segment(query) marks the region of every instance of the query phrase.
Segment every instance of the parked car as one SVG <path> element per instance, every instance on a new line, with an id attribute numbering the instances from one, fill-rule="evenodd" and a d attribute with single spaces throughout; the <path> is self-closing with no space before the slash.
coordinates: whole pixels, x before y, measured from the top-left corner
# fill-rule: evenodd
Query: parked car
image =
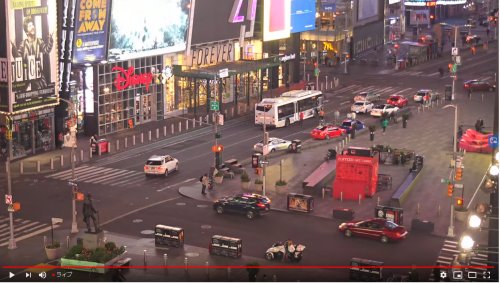
<path id="1" fill-rule="evenodd" d="M 360 221 L 351 221 L 340 224 L 338 228 L 339 232 L 343 233 L 346 237 L 357 236 L 362 236 L 380 240 L 381 242 L 386 243 L 390 241 L 396 241 L 400 240 L 405 239 L 408 233 L 404 227 L 397 224 L 389 220 L 382 218 L 373 218 L 368 220 Z"/>
<path id="2" fill-rule="evenodd" d="M 367 114 L 366 113 L 370 112 L 374 105 L 372 102 L 366 101 L 356 101 L 351 107 L 351 112 L 359 113 L 361 113 L 359 112 Z"/>
<path id="3" fill-rule="evenodd" d="M 365 124 L 362 121 L 358 120 L 348 119 L 344 119 L 340 127 L 346 131 L 346 133 L 351 133 L 353 127 L 355 127 L 356 130 L 360 130 L 364 128 L 365 128 Z"/>
<path id="4" fill-rule="evenodd" d="M 479 90 L 482 91 L 493 91 L 496 89 L 496 85 L 489 83 L 489 82 L 476 79 L 472 79 L 474 80 L 469 80 L 464 82 L 464 89 L 467 90 L 471 89 L 473 91 Z"/>
<path id="5" fill-rule="evenodd" d="M 268 141 L 268 150 L 269 152 L 273 152 L 281 150 L 287 150 L 291 149 L 291 141 L 278 138 L 274 137 L 270 137 Z M 263 141 L 261 141 L 253 146 L 254 150 L 254 151 L 262 153 L 263 151 Z"/>
<path id="6" fill-rule="evenodd" d="M 393 113 L 396 113 L 399 109 L 398 107 L 388 104 L 381 104 L 383 105 L 378 105 L 374 107 L 370 113 L 370 115 L 374 116 L 375 117 L 380 117 L 384 114 L 382 113 L 386 113 L 389 115 Z"/>
<path id="7" fill-rule="evenodd" d="M 361 92 L 354 97 L 354 102 L 362 101 L 366 101 L 371 102 L 378 101 L 380 98 L 380 96 L 381 95 L 370 92 Z"/>
<path id="8" fill-rule="evenodd" d="M 401 95 L 391 95 L 387 100 L 387 104 L 394 105 L 392 106 L 402 107 L 407 106 L 408 102 L 408 99 L 405 97 Z"/>
<path id="9" fill-rule="evenodd" d="M 321 125 L 312 130 L 310 134 L 313 139 L 319 139 L 323 140 L 324 139 L 328 139 L 344 135 L 346 132 L 346 130 L 342 128 L 336 126 L 332 124 L 328 124 L 326 125 Z"/>
<path id="10" fill-rule="evenodd" d="M 425 95 L 429 95 L 430 99 L 430 101 L 437 101 L 439 98 L 439 94 L 429 89 L 422 89 L 418 91 L 417 92 L 414 96 L 413 99 L 415 102 L 419 102 L 423 103 L 424 99 L 423 99 Z"/>
<path id="11" fill-rule="evenodd" d="M 167 176 L 171 172 L 179 170 L 179 161 L 175 158 L 174 158 L 169 155 L 152 155 L 146 162 L 144 166 L 144 172 L 146 176 L 153 175 L 163 175 Z"/>
<path id="12" fill-rule="evenodd" d="M 249 219 L 252 219 L 257 216 L 260 216 L 270 211 L 270 201 L 268 198 L 264 199 L 261 195 L 254 196 L 251 194 L 240 194 L 230 197 L 224 197 L 220 199 L 215 201 L 213 205 L 214 210 L 219 214 L 226 212 L 238 213 L 243 214 Z"/>

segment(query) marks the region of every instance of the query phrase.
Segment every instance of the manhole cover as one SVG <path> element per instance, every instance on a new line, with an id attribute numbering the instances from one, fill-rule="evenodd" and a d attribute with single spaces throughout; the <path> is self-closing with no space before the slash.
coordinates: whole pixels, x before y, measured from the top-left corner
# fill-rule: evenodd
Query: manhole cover
<path id="1" fill-rule="evenodd" d="M 201 228 L 204 229 L 210 229 L 213 227 L 210 225 L 201 225 Z"/>
<path id="2" fill-rule="evenodd" d="M 181 206 L 183 206 L 187 204 L 183 202 L 179 202 L 177 203 L 176 204 L 176 205 Z"/>
<path id="3" fill-rule="evenodd" d="M 187 253 L 184 255 L 187 257 L 198 257 L 199 255 L 199 253 L 191 252 Z"/>
<path id="4" fill-rule="evenodd" d="M 155 233 L 154 230 L 144 230 L 140 232 L 141 234 L 146 235 L 150 235 Z"/>
<path id="5" fill-rule="evenodd" d="M 135 219 L 131 221 L 134 223 L 140 223 L 144 221 L 141 219 Z"/>
<path id="6" fill-rule="evenodd" d="M 198 204 L 197 207 L 200 208 L 205 208 L 209 206 L 205 204 L 204 204 Z"/>

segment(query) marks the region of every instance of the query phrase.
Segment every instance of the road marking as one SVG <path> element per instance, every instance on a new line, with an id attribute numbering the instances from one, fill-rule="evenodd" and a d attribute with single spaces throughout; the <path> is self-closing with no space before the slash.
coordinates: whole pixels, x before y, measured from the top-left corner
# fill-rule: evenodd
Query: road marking
<path id="1" fill-rule="evenodd" d="M 434 76 L 439 74 L 439 72 L 434 72 L 436 73 L 432 73 L 425 76 L 429 77 Z"/>
<path id="2" fill-rule="evenodd" d="M 165 190 L 179 185 L 182 184 L 196 180 L 196 178 L 191 178 L 186 180 L 185 180 L 181 182 L 176 183 L 176 184 L 169 185 L 161 189 L 158 189 L 157 192 L 160 192 Z"/>
<path id="3" fill-rule="evenodd" d="M 115 221 L 123 218 L 130 215 L 142 210 L 147 209 L 154 206 L 168 202 L 182 198 L 183 197 L 179 196 L 177 197 L 171 198 L 147 205 L 143 207 L 139 208 L 133 210 L 116 217 L 106 221 L 105 220 L 102 224 L 101 222 L 101 226 L 104 226 Z"/>

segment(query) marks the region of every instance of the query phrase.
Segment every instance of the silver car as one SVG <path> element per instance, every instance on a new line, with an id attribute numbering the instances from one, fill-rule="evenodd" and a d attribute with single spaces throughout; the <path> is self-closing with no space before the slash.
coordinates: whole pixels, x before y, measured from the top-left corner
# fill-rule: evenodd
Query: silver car
<path id="1" fill-rule="evenodd" d="M 400 109 L 397 107 L 392 105 L 386 104 L 381 104 L 383 105 L 378 105 L 374 107 L 370 113 L 372 116 L 376 117 L 380 117 L 384 114 L 382 113 L 386 113 L 389 115 L 398 111 Z"/>
<path id="2" fill-rule="evenodd" d="M 281 150 L 287 150 L 291 149 L 291 141 L 282 139 L 280 138 L 270 137 L 268 141 L 268 151 L 269 153 Z M 254 151 L 256 152 L 263 153 L 263 141 L 260 141 L 260 142 L 254 145 Z"/>
<path id="3" fill-rule="evenodd" d="M 356 101 L 351 107 L 351 112 L 360 113 L 365 113 L 365 114 L 371 111 L 374 105 L 374 104 L 368 101 Z"/>
<path id="4" fill-rule="evenodd" d="M 380 100 L 380 96 L 381 95 L 370 92 L 361 92 L 354 97 L 354 102 L 363 101 L 373 102 L 376 101 Z"/>

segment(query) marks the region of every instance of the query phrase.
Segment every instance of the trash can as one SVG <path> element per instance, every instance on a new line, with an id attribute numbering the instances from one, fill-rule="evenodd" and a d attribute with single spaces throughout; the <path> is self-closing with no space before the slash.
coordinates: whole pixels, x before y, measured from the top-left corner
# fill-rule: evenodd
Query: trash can
<path id="1" fill-rule="evenodd" d="M 297 153 L 301 151 L 301 140 L 295 139 L 296 140 L 292 140 L 290 151 L 291 152 L 293 153 Z"/>
<path id="2" fill-rule="evenodd" d="M 163 225 L 155 225 L 155 247 L 165 247 L 172 246 L 179 247 L 183 246 L 184 242 L 184 229 L 182 228 Z"/>
<path id="3" fill-rule="evenodd" d="M 382 270 L 384 263 L 382 262 L 371 260 L 359 258 L 352 258 L 350 263 L 349 274 L 349 279 L 356 281 L 382 281 Z"/>
<path id="4" fill-rule="evenodd" d="M 242 256 L 242 239 L 218 235 L 213 235 L 210 242 L 209 247 L 209 255 L 217 255 L 229 257 L 238 258 Z"/>
<path id="5" fill-rule="evenodd" d="M 399 225 L 403 225 L 403 209 L 401 208 L 392 207 L 388 206 L 380 206 L 380 205 L 375 208 L 375 217 L 382 218 L 384 218 L 393 222 Z"/>
<path id="6" fill-rule="evenodd" d="M 109 142 L 105 139 L 99 139 L 97 142 L 97 146 L 101 154 L 110 152 L 109 151 Z"/>
<path id="7" fill-rule="evenodd" d="M 314 197 L 308 195 L 292 193 L 287 194 L 287 210 L 298 211 L 303 212 L 307 212 L 307 213 L 312 211 L 314 207 Z"/>
<path id="8" fill-rule="evenodd" d="M 402 70 L 405 69 L 406 66 L 405 61 L 406 60 L 401 59 L 399 60 L 398 61 L 398 69 Z"/>

